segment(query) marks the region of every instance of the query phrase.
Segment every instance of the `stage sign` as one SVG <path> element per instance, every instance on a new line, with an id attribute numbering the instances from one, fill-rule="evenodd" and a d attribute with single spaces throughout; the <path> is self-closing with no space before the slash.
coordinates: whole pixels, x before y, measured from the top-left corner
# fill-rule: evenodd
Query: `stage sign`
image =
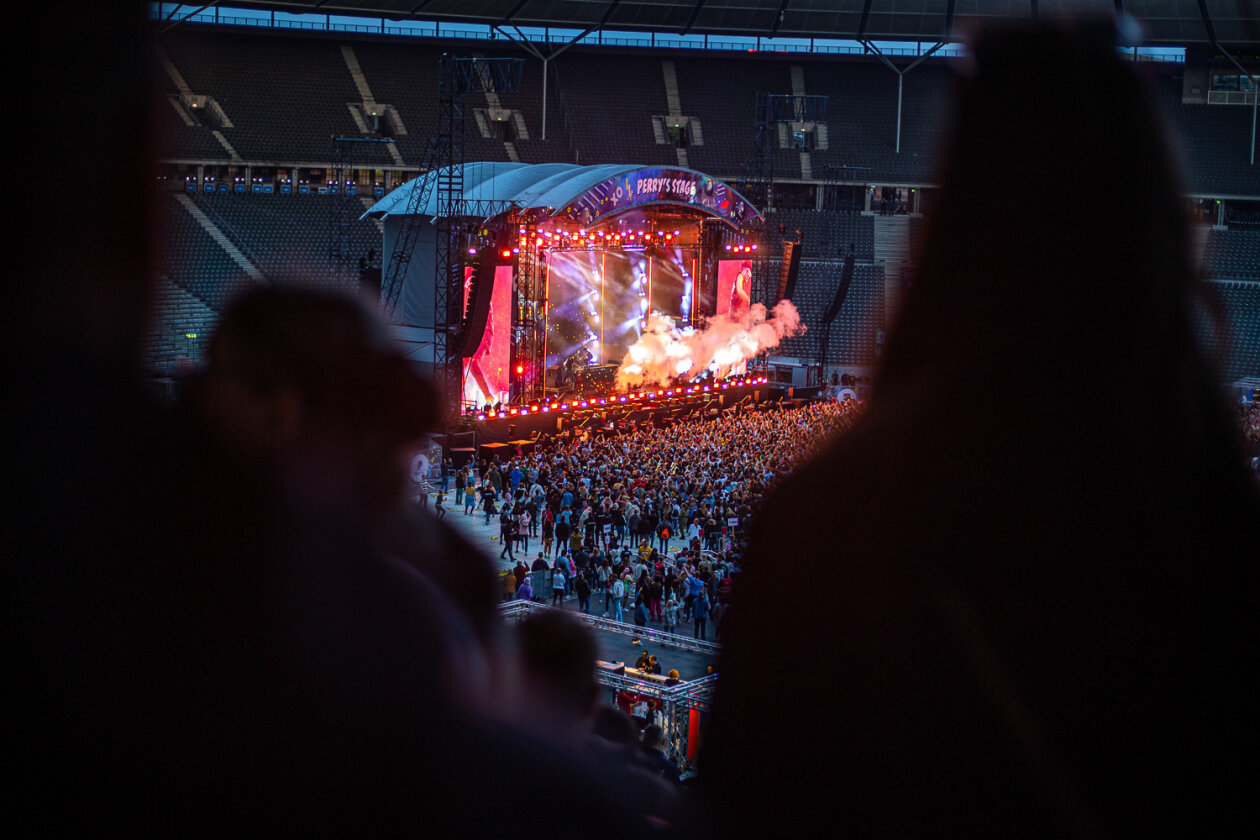
<path id="1" fill-rule="evenodd" d="M 742 226 L 761 216 L 753 206 L 725 183 L 698 172 L 675 168 L 654 168 L 640 170 L 608 179 L 592 187 L 559 211 L 556 215 L 566 215 L 586 225 L 592 224 L 605 217 L 639 205 L 667 203 L 695 207 L 727 221 L 735 227 Z"/>

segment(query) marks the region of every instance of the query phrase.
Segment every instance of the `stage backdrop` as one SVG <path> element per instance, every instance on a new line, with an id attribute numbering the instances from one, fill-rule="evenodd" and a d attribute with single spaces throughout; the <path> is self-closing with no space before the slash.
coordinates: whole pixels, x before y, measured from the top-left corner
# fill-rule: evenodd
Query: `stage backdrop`
<path id="1" fill-rule="evenodd" d="M 660 312 L 688 325 L 693 317 L 694 277 L 699 257 L 693 248 L 653 249 L 651 254 L 635 251 L 561 251 L 550 254 L 548 265 L 547 364 L 551 368 L 583 350 L 590 354 L 592 364 L 620 362 L 630 346 L 638 340 L 649 312 Z"/>

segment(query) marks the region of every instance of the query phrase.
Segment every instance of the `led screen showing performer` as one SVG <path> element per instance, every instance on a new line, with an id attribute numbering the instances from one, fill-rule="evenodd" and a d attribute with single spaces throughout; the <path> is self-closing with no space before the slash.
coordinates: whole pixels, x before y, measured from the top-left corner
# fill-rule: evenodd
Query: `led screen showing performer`
<path id="1" fill-rule="evenodd" d="M 718 281 L 716 311 L 716 315 L 730 314 L 738 319 L 747 315 L 750 307 L 751 275 L 751 262 L 747 260 L 720 260 L 718 264 Z"/>
<path id="2" fill-rule="evenodd" d="M 481 341 L 472 355 L 464 358 L 463 401 L 480 406 L 497 403 L 508 400 L 510 355 L 510 339 L 513 267 L 509 265 L 495 266 L 491 299 L 485 331 Z"/>
<path id="3" fill-rule="evenodd" d="M 658 312 L 683 321 L 690 321 L 694 290 L 693 273 L 697 257 L 688 249 L 658 249 L 650 254 L 639 251 L 560 251 L 550 254 L 548 269 L 547 363 L 556 387 L 571 385 L 575 366 L 594 364 L 619 361 L 640 336 L 650 312 Z"/>

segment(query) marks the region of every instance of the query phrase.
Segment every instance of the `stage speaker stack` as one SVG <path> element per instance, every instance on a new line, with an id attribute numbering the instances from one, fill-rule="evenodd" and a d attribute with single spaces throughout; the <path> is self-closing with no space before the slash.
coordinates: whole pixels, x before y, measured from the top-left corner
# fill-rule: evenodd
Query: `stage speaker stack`
<path id="1" fill-rule="evenodd" d="M 460 343 L 460 350 L 465 356 L 474 353 L 480 344 L 486 329 L 492 297 L 496 267 L 498 262 L 494 248 L 481 248 L 475 265 L 469 286 L 467 305 L 463 313 L 463 326 L 458 335 L 462 336 Z"/>
<path id="2" fill-rule="evenodd" d="M 801 242 L 785 241 L 783 245 L 783 254 L 781 262 L 778 287 L 775 302 L 786 299 L 791 300 L 795 293 L 795 288 L 800 266 L 800 260 Z"/>

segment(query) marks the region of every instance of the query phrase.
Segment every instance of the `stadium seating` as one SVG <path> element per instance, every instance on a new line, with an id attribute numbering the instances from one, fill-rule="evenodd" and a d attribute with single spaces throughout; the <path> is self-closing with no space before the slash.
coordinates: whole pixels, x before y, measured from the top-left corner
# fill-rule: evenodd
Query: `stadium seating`
<path id="1" fill-rule="evenodd" d="M 826 365 L 869 365 L 875 362 L 877 355 L 877 332 L 884 329 L 884 266 L 866 263 L 856 265 L 853 280 L 840 311 L 832 323 Z M 819 358 L 822 316 L 835 295 L 840 280 L 842 263 L 834 261 L 803 260 L 801 266 L 793 301 L 808 329 L 803 335 L 786 339 L 775 353 L 785 356 L 809 359 Z M 777 273 L 778 261 L 771 260 L 772 271 Z"/>
<path id="2" fill-rule="evenodd" d="M 361 100 L 336 41 L 283 37 L 260 37 L 253 33 L 214 33 L 187 34 L 164 40 L 162 47 L 193 93 L 213 97 L 230 119 L 233 127 L 222 129 L 225 137 L 242 159 L 258 161 L 329 161 L 332 136 L 361 136 L 347 105 Z M 393 161 L 382 148 L 366 148 L 361 151 L 361 161 L 386 166 Z"/>
<path id="3" fill-rule="evenodd" d="M 1203 260 L 1203 275 L 1210 279 L 1260 280 L 1260 231 L 1250 230 L 1214 230 L 1208 232 Z"/>
<path id="4" fill-rule="evenodd" d="M 651 166 L 678 166 L 676 146 L 656 143 L 652 121 L 653 115 L 663 115 L 668 111 L 661 57 L 639 54 L 580 53 L 571 50 L 556 60 L 560 90 L 566 103 L 576 146 L 577 162 L 582 164 L 629 163 Z"/>
<path id="5" fill-rule="evenodd" d="M 197 195 L 195 201 L 225 232 L 270 282 L 297 282 L 318 285 L 328 282 L 329 268 L 330 216 L 334 197 L 312 195 L 211 195 Z M 368 249 L 381 249 L 381 235 L 374 222 L 356 220 L 363 210 L 361 203 L 355 202 L 349 232 L 350 255 L 367 255 Z"/>
<path id="6" fill-rule="evenodd" d="M 1255 376 L 1260 369 L 1260 282 L 1220 281 L 1207 283 L 1209 292 L 1219 306 L 1222 317 L 1219 321 L 1201 316 L 1195 324 L 1200 343 L 1217 362 L 1222 379 L 1226 382 L 1249 376 Z"/>
<path id="7" fill-rule="evenodd" d="M 858 214 L 777 209 L 767 217 L 769 229 L 775 232 L 780 224 L 785 228 L 785 236 L 792 238 L 796 229 L 803 233 L 803 255 L 805 259 L 835 259 L 841 257 L 840 250 L 846 253 L 850 244 L 856 245 L 856 259 L 869 261 L 874 258 L 874 239 L 875 233 L 873 217 Z"/>
<path id="8" fill-rule="evenodd" d="M 177 200 L 176 195 L 164 194 L 159 205 L 161 222 L 156 251 L 157 271 L 196 298 L 211 310 L 220 310 L 231 297 L 254 283 L 242 269 Z"/>
<path id="9" fill-rule="evenodd" d="M 1232 194 L 1255 195 L 1260 193 L 1260 167 L 1249 164 L 1249 143 L 1251 128 L 1251 108 L 1236 106 L 1196 104 L 1182 104 L 1182 78 L 1180 73 L 1150 70 L 1155 91 L 1168 117 L 1183 170 L 1183 177 L 1190 192 L 1208 194 Z"/>

